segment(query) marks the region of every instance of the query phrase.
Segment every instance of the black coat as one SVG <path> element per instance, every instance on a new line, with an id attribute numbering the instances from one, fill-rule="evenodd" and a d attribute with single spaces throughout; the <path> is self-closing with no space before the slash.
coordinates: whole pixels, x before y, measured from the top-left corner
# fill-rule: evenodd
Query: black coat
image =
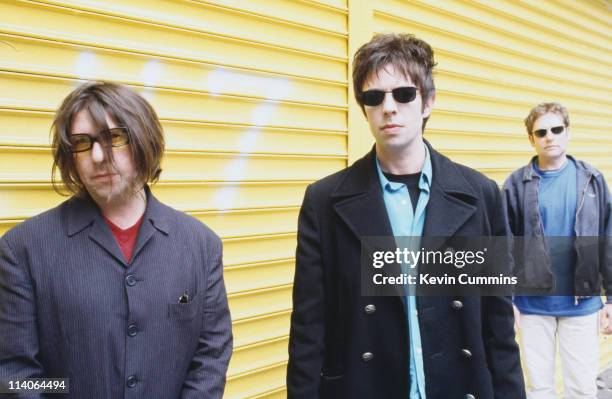
<path id="1" fill-rule="evenodd" d="M 310 185 L 307 189 L 300 213 L 287 380 L 288 398 L 408 399 L 409 382 L 409 342 L 404 300 L 400 297 L 368 297 L 360 295 L 360 236 L 393 236 L 375 164 L 374 150 L 350 167 Z M 513 325 L 514 321 L 511 300 L 506 297 L 423 297 L 417 297 L 426 384 L 426 399 L 518 399 L 525 398 L 525 390 Z M 482 236 L 506 234 L 501 196 L 496 183 L 477 172 L 453 162 L 432 149 L 429 145 L 433 177 L 423 236 Z"/>

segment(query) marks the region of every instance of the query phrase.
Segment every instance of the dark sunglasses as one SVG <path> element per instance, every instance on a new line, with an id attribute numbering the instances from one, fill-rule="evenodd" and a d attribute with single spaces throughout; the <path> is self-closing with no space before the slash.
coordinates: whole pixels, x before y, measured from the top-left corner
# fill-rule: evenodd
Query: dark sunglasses
<path id="1" fill-rule="evenodd" d="M 399 87 L 390 91 L 395 101 L 399 103 L 408 103 L 416 99 L 417 89 L 416 87 Z M 386 93 L 389 93 L 389 91 L 377 90 L 373 89 L 362 92 L 362 101 L 364 105 L 369 106 L 377 106 L 381 104 L 384 100 Z"/>
<path id="2" fill-rule="evenodd" d="M 117 127 L 110 129 L 101 131 L 95 136 L 80 133 L 70 135 L 69 138 L 71 148 L 71 152 L 75 153 L 87 151 L 93 147 L 93 143 L 97 142 L 102 146 L 107 146 L 118 147 L 123 146 L 129 143 L 129 135 L 126 127 Z"/>
<path id="3" fill-rule="evenodd" d="M 549 129 L 541 129 L 535 130 L 532 132 L 536 137 L 541 138 L 545 137 L 547 133 L 548 130 L 552 131 L 553 134 L 558 134 L 556 135 L 563 133 L 565 129 L 565 126 L 559 125 L 561 126 L 556 126 Z"/>

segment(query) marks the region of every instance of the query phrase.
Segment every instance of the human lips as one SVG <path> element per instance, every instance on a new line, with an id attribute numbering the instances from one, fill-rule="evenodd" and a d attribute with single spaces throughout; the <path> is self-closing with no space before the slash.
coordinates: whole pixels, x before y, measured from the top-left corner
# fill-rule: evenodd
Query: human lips
<path id="1" fill-rule="evenodd" d="M 112 173 L 108 172 L 110 173 L 100 173 L 96 174 L 92 177 L 94 180 L 97 179 L 104 179 L 111 178 L 116 175 L 116 173 Z"/>
<path id="2" fill-rule="evenodd" d="M 382 127 L 383 132 L 384 131 L 395 131 L 399 129 L 404 126 L 397 124 L 387 124 Z"/>

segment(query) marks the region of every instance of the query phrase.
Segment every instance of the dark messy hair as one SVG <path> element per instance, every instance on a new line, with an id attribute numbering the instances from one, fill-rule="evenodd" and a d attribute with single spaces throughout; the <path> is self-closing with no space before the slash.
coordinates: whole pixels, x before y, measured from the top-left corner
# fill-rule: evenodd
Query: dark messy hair
<path id="1" fill-rule="evenodd" d="M 126 86 L 110 82 L 87 82 L 78 87 L 67 96 L 57 111 L 51 128 L 53 157 L 52 182 L 55 191 L 63 195 L 70 194 L 81 196 L 86 195 L 86 190 L 78 175 L 69 137 L 71 133 L 74 116 L 81 111 L 87 111 L 97 131 L 102 132 L 109 128 L 106 119 L 106 115 L 119 126 L 126 128 L 132 157 L 136 171 L 135 183 L 144 185 L 149 182 L 154 183 L 159 179 L 164 148 L 163 129 L 153 108 L 144 98 Z M 102 148 L 107 159 L 112 163 L 114 162 L 112 147 L 104 145 Z M 65 191 L 57 180 L 56 173 L 59 168 Z"/>
<path id="2" fill-rule="evenodd" d="M 433 69 L 436 65 L 433 50 L 429 44 L 413 35 L 393 33 L 389 34 L 377 34 L 367 43 L 361 46 L 356 53 L 353 60 L 353 69 L 352 73 L 355 97 L 363 112 L 365 112 L 363 101 L 363 86 L 372 73 L 377 73 L 388 65 L 392 65 L 413 81 L 420 92 L 423 106 L 435 95 L 435 87 L 433 79 Z M 423 125 L 424 130 L 428 118 L 424 118 Z"/>

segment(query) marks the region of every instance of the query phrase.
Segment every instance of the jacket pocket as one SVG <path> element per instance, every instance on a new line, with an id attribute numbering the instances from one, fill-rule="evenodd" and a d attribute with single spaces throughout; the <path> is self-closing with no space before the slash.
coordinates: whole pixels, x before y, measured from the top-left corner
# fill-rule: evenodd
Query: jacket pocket
<path id="1" fill-rule="evenodd" d="M 193 318 L 198 312 L 198 306 L 199 304 L 196 297 L 193 297 L 189 302 L 185 303 L 174 303 L 168 304 L 168 317 L 171 319 L 184 320 L 188 320 Z"/>
<path id="2" fill-rule="evenodd" d="M 335 399 L 344 397 L 345 395 L 344 382 L 345 384 L 344 374 L 338 375 L 328 376 L 330 375 L 321 374 L 320 395 L 322 399 L 331 398 Z"/>

